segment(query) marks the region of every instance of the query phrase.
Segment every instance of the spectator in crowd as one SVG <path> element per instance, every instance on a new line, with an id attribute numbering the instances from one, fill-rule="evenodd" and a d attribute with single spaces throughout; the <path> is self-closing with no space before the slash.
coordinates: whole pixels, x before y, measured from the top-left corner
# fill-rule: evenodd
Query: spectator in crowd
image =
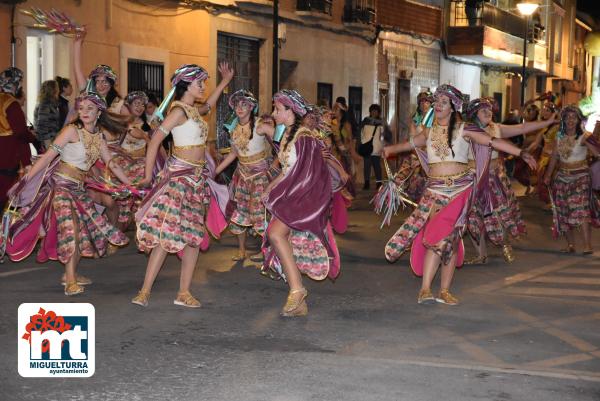
<path id="1" fill-rule="evenodd" d="M 468 21 L 469 27 L 477 26 L 480 10 L 483 4 L 483 0 L 465 0 L 465 11 Z"/>
<path id="2" fill-rule="evenodd" d="M 391 132 L 383 126 L 383 122 L 380 117 L 381 113 L 381 107 L 377 104 L 372 104 L 369 108 L 369 116 L 362 121 L 361 138 L 358 153 L 364 158 L 364 190 L 370 189 L 370 185 L 371 167 L 373 167 L 377 183 L 377 189 L 381 184 L 382 177 L 381 162 L 381 154 L 384 146 L 390 142 Z"/>
<path id="3" fill-rule="evenodd" d="M 16 97 L 22 87 L 23 74 L 21 70 L 11 67 L 0 73 L 0 211 L 2 211 L 6 202 L 8 189 L 17 181 L 18 177 L 24 173 L 24 168 L 31 163 L 31 152 L 28 144 L 36 140 L 27 127 L 26 119 L 20 104 Z"/>
<path id="4" fill-rule="evenodd" d="M 34 113 L 34 126 L 39 140 L 43 143 L 45 148 L 48 148 L 62 127 L 62 122 L 60 121 L 59 98 L 59 86 L 56 80 L 49 80 L 42 83 L 38 99 L 38 103 L 35 108 Z"/>
<path id="5" fill-rule="evenodd" d="M 58 100 L 59 110 L 59 121 L 61 125 L 61 129 L 67 122 L 67 118 L 70 109 L 69 104 L 69 97 L 72 95 L 73 89 L 72 85 L 69 79 L 58 76 L 55 79 L 58 85 L 60 95 Z"/>
<path id="6" fill-rule="evenodd" d="M 149 93 L 151 94 L 147 94 L 148 96 L 148 103 L 146 104 L 146 108 L 145 112 L 146 116 L 146 121 L 151 121 L 151 118 L 159 104 L 159 102 L 156 96 L 156 95 Z"/>

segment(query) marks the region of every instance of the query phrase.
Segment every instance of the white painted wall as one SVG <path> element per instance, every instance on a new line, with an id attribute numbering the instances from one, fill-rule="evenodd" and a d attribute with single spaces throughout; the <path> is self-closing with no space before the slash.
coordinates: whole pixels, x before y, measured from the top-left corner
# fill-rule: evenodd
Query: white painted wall
<path id="1" fill-rule="evenodd" d="M 471 99 L 479 98 L 481 95 L 480 83 L 481 67 L 469 65 L 455 62 L 447 60 L 441 55 L 440 62 L 440 84 L 450 84 L 458 88 L 462 92 L 470 95 Z"/>

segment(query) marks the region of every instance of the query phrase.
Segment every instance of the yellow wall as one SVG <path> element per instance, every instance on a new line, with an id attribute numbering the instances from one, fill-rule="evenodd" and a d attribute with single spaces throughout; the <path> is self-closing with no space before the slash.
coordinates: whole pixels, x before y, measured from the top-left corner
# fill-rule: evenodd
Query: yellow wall
<path id="1" fill-rule="evenodd" d="M 0 70 L 3 70 L 9 66 L 10 66 L 10 25 L 11 7 L 7 5 L 0 4 Z"/>
<path id="2" fill-rule="evenodd" d="M 111 65 L 118 75 L 122 75 L 120 59 L 120 45 L 125 44 L 168 50 L 170 69 L 165 71 L 166 80 L 175 68 L 184 63 L 197 63 L 204 66 L 210 71 L 209 49 L 207 45 L 209 37 L 209 15 L 202 11 L 190 11 L 179 7 L 168 10 L 158 10 L 155 14 L 170 14 L 174 16 L 151 16 L 148 7 L 139 6 L 134 3 L 120 0 L 107 1 L 93 0 L 84 0 L 78 3 L 68 0 L 53 0 L 51 6 L 66 13 L 78 23 L 86 26 L 88 31 L 83 50 L 82 63 L 84 72 L 90 71 L 95 65 L 101 63 Z M 17 21 L 17 35 L 21 40 L 17 50 L 17 65 L 24 69 L 26 65 L 24 40 L 27 34 L 27 27 L 34 23 L 30 17 L 18 12 Z M 46 0 L 31 0 L 19 5 L 18 9 L 28 9 L 33 6 L 48 9 L 49 5 Z M 124 93 L 126 86 L 118 83 Z M 213 81 L 209 86 L 215 85 Z"/>

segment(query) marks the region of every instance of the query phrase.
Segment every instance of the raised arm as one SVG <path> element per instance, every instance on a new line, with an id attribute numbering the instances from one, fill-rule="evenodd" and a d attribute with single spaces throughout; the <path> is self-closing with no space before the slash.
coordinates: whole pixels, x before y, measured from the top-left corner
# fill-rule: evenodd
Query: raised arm
<path id="1" fill-rule="evenodd" d="M 510 142 L 497 138 L 490 137 L 489 135 L 478 132 L 465 130 L 463 135 L 478 144 L 490 146 L 495 149 L 515 156 L 521 157 L 532 169 L 536 169 L 537 165 L 535 158 Z"/>
<path id="2" fill-rule="evenodd" d="M 81 55 L 83 42 L 87 32 L 83 31 L 74 38 L 72 52 L 73 56 L 73 64 L 75 75 L 77 88 L 82 91 L 86 88 L 87 84 L 87 80 L 85 75 L 82 69 L 82 57 Z"/>
<path id="3" fill-rule="evenodd" d="M 529 133 L 536 130 L 550 126 L 556 122 L 555 115 L 547 120 L 527 122 L 521 124 L 513 125 L 505 125 L 499 124 L 501 138 L 508 138 Z"/>
<path id="4" fill-rule="evenodd" d="M 199 107 L 200 112 L 202 115 L 206 114 L 215 107 L 217 102 L 223 91 L 234 77 L 234 71 L 227 62 L 220 62 L 218 69 L 223 79 L 207 99 L 206 103 Z"/>
<path id="5" fill-rule="evenodd" d="M 416 147 L 421 147 L 426 145 L 426 137 L 424 133 L 420 133 L 413 137 L 409 141 L 393 145 L 387 146 L 383 148 L 383 155 L 385 159 L 393 155 L 400 153 L 409 151 Z"/>

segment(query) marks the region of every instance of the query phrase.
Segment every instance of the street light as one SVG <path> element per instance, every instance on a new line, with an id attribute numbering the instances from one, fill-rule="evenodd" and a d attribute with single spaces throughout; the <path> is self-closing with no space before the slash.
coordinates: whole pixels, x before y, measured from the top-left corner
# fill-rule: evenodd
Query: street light
<path id="1" fill-rule="evenodd" d="M 539 6 L 539 4 L 530 1 L 527 1 L 516 4 L 519 11 L 526 19 L 524 40 L 523 49 L 522 77 L 521 88 L 521 107 L 524 106 L 525 100 L 526 74 L 526 67 L 527 47 L 528 29 L 530 16 L 536 11 Z"/>

